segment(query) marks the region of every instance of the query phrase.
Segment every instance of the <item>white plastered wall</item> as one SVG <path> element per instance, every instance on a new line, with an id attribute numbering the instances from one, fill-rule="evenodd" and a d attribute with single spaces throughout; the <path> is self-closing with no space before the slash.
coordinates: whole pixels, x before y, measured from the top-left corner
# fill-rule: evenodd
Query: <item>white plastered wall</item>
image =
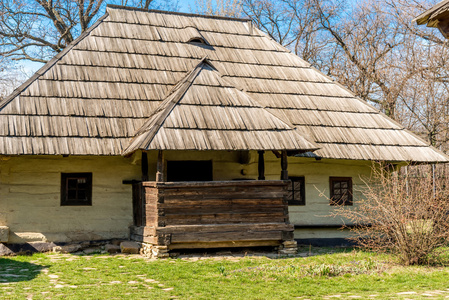
<path id="1" fill-rule="evenodd" d="M 9 226 L 10 230 L 9 243 L 19 243 L 33 241 L 48 241 L 67 242 L 81 240 L 92 240 L 128 237 L 128 228 L 132 223 L 132 194 L 131 185 L 124 185 L 122 180 L 141 179 L 140 152 L 129 158 L 114 156 L 109 157 L 75 156 L 30 156 L 0 157 L 0 225 Z M 306 226 L 342 224 L 341 219 L 328 217 L 335 208 L 329 204 L 329 176 L 353 177 L 354 200 L 360 197 L 359 187 L 363 185 L 361 177 L 370 177 L 372 162 L 360 161 L 336 160 L 288 157 L 288 170 L 290 176 L 304 176 L 306 185 L 306 206 L 289 206 L 290 222 L 295 225 Z M 203 152 L 191 151 L 165 151 L 165 160 L 213 160 L 213 180 L 258 179 L 258 152 L 218 151 Z M 62 173 L 93 172 L 92 206 L 60 206 L 60 177 Z M 295 238 L 332 238 L 345 237 L 346 233 L 336 229 L 299 229 L 295 230 Z M 281 168 L 279 159 L 271 152 L 265 151 L 265 178 L 275 180 L 280 179 Z M 149 180 L 154 180 L 156 172 L 157 151 L 150 151 L 148 155 L 149 167 Z M 324 193 L 324 197 L 320 196 L 320 192 Z"/>
<path id="2" fill-rule="evenodd" d="M 87 240 L 96 240 L 128 237 L 128 226 L 132 224 L 132 189 L 130 185 L 123 184 L 121 180 L 140 179 L 140 164 L 132 164 L 132 160 L 117 156 L 113 157 L 53 156 L 18 156 L 16 157 L 3 157 L 0 163 L 0 225 L 6 225 L 10 228 L 9 243 L 20 243 L 34 241 L 46 241 L 65 242 Z M 93 172 L 92 206 L 60 206 L 60 188 L 62 172 L 68 173 L 87 172 Z"/>

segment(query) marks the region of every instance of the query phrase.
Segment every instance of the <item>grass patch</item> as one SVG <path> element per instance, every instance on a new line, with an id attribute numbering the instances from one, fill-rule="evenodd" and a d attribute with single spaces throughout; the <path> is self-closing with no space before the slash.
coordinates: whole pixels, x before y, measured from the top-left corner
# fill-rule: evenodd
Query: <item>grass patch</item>
<path id="1" fill-rule="evenodd" d="M 390 255 L 343 249 L 331 254 L 336 249 L 312 248 L 316 256 L 275 259 L 263 257 L 252 257 L 219 259 L 211 258 L 195 260 L 171 259 L 152 261 L 134 256 L 116 256 L 100 255 L 84 256 L 53 254 L 40 254 L 7 258 L 0 258 L 0 298 L 13 299 L 112 299 L 289 299 L 299 297 L 318 299 L 332 295 L 341 295 L 341 299 L 356 296 L 369 299 L 371 295 L 377 295 L 376 299 L 395 298 L 422 298 L 430 290 L 436 298 L 449 296 L 449 268 L 444 266 L 416 266 L 404 267 L 397 264 Z"/>

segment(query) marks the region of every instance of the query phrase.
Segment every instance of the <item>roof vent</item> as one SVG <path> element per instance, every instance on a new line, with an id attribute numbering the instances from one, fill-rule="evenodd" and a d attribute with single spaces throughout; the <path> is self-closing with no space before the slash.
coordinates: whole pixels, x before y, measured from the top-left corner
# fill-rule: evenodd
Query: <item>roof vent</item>
<path id="1" fill-rule="evenodd" d="M 190 43 L 199 43 L 208 45 L 208 43 L 202 38 L 193 38 L 188 41 Z"/>
<path id="2" fill-rule="evenodd" d="M 185 41 L 189 43 L 197 43 L 206 45 L 210 45 L 209 44 L 207 41 L 196 28 L 192 27 L 188 27 L 184 29 L 184 30 L 183 36 L 185 37 Z"/>

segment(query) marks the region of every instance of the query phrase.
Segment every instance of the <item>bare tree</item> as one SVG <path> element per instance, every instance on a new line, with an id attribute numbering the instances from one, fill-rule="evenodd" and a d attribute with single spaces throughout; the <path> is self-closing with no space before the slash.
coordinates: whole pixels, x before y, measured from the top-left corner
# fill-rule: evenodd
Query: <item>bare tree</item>
<path id="1" fill-rule="evenodd" d="M 241 17 L 242 15 L 241 4 L 240 0 L 195 0 L 195 8 L 189 8 L 194 12 L 200 14 L 213 15 L 217 16 L 236 17 Z"/>
<path id="2" fill-rule="evenodd" d="M 61 51 L 92 24 L 104 10 L 107 1 L 103 0 L 0 0 L 0 57 L 12 60 L 27 60 L 45 63 L 57 53 Z M 119 1 L 109 1 L 111 3 L 144 8 L 148 8 L 154 4 L 159 5 L 151 0 L 123 0 Z M 164 1 L 158 8 L 162 5 L 173 5 L 174 2 Z"/>
<path id="3" fill-rule="evenodd" d="M 351 1 L 339 0 L 242 0 L 242 10 L 259 28 L 325 73 L 346 86 L 362 99 L 375 105 L 389 116 L 399 121 L 429 140 L 435 146 L 446 145 L 448 132 L 447 86 L 449 59 L 446 48 L 447 43 L 427 30 L 419 30 L 409 22 L 426 5 L 425 0 L 400 0 L 396 1 L 372 0 Z"/>
<path id="4" fill-rule="evenodd" d="M 252 20 L 257 27 L 266 33 L 272 38 L 304 59 L 315 64 L 320 69 L 328 58 L 326 57 L 329 44 L 329 40 L 322 35 L 318 17 L 314 0 L 242 0 L 242 9 L 244 14 Z"/>

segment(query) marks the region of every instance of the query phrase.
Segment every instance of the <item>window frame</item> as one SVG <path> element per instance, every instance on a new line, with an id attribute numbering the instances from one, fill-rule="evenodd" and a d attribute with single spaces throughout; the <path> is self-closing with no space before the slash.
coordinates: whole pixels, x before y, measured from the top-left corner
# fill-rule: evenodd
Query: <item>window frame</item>
<path id="1" fill-rule="evenodd" d="M 60 206 L 92 206 L 92 173 L 86 172 L 84 173 L 61 173 L 61 189 Z M 86 200 L 72 199 L 68 199 L 68 179 L 86 179 L 86 188 L 84 190 L 86 194 Z M 80 190 L 77 187 L 76 191 Z"/>
<path id="2" fill-rule="evenodd" d="M 353 188 L 352 177 L 329 177 L 330 195 L 330 205 L 335 206 L 340 206 L 338 205 L 347 206 L 352 206 L 353 204 Z M 346 201 L 341 201 L 341 197 L 338 201 L 334 200 L 335 196 L 334 183 L 337 182 L 346 182 L 348 183 L 348 187 L 347 189 L 349 194 L 348 195 L 348 200 Z M 342 190 L 341 186 L 339 190 Z"/>
<path id="3" fill-rule="evenodd" d="M 306 201 L 305 194 L 306 196 L 305 189 L 305 177 L 303 176 L 292 176 L 288 178 L 291 182 L 291 183 L 288 189 L 288 192 L 292 191 L 292 199 L 287 199 L 287 202 L 289 206 L 304 206 L 306 205 Z M 297 182 L 301 182 L 301 187 L 302 187 L 299 192 L 301 197 L 302 201 L 298 200 L 295 200 L 295 193 L 294 184 L 295 180 Z"/>

